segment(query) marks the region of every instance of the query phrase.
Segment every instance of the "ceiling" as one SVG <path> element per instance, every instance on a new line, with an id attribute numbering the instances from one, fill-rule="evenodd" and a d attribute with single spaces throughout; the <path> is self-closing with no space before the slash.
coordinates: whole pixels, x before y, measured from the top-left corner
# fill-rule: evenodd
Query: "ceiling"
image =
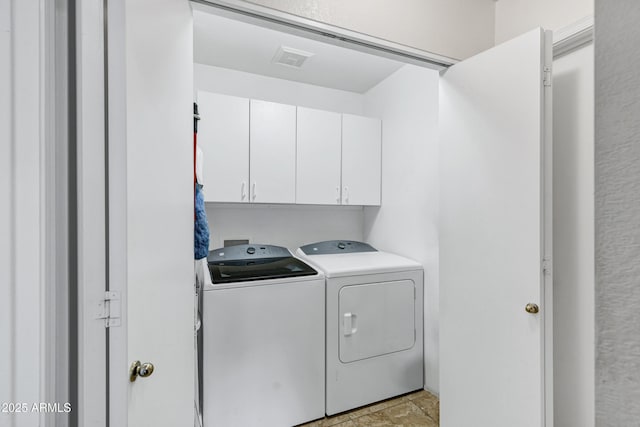
<path id="1" fill-rule="evenodd" d="M 200 11 L 194 9 L 194 61 L 198 63 L 233 69 L 256 74 L 360 93 L 364 93 L 404 65 L 400 62 L 305 38 Z M 273 63 L 272 60 L 281 46 L 288 47 L 314 54 L 299 69 Z"/>

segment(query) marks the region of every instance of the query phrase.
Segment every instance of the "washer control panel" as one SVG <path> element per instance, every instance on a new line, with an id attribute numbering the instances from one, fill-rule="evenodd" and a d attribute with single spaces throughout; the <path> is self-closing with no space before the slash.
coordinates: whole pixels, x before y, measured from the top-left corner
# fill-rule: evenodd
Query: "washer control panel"
<path id="1" fill-rule="evenodd" d="M 207 259 L 209 263 L 215 263 L 227 261 L 236 261 L 254 259 L 287 258 L 292 256 L 287 248 L 272 245 L 254 244 L 244 244 L 242 245 L 232 246 L 215 249 L 209 252 Z"/>
<path id="2" fill-rule="evenodd" d="M 300 247 L 301 250 L 307 255 L 337 254 L 344 253 L 375 252 L 378 251 L 370 245 L 362 242 L 346 240 L 333 240 L 331 241 L 324 241 L 311 244 Z"/>

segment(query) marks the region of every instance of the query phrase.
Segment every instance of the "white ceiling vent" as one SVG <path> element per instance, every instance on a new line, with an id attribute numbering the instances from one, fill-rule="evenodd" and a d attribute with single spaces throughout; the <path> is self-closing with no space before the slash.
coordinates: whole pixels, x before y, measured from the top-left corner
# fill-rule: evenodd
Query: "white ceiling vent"
<path id="1" fill-rule="evenodd" d="M 296 68 L 300 68 L 308 58 L 313 56 L 315 54 L 284 46 L 280 46 L 277 50 L 272 60 L 273 63 L 290 67 Z"/>

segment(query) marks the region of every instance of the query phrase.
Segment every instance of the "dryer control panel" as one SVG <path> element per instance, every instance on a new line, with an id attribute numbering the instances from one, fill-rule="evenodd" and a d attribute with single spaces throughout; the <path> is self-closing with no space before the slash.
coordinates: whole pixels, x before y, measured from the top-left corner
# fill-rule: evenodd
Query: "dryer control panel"
<path id="1" fill-rule="evenodd" d="M 378 251 L 370 245 L 362 242 L 345 240 L 333 240 L 331 241 L 324 241 L 311 244 L 300 247 L 301 250 L 307 255 L 337 254 L 344 253 L 375 252 Z"/>

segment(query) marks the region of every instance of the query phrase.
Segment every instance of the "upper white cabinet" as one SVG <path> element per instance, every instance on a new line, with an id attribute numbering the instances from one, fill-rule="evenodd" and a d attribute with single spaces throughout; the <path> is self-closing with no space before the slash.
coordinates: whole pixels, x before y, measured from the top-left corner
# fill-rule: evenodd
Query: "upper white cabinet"
<path id="1" fill-rule="evenodd" d="M 381 121 L 377 119 L 346 114 L 342 115 L 342 204 L 359 205 L 380 205 L 381 197 Z"/>
<path id="2" fill-rule="evenodd" d="M 251 202 L 270 203 L 295 203 L 296 173 L 296 107 L 294 106 L 255 100 L 251 100 L 250 137 L 250 176 L 251 180 L 250 195 Z"/>
<path id="3" fill-rule="evenodd" d="M 248 190 L 249 186 L 249 99 L 198 91 L 198 102 L 199 112 L 202 119 L 199 123 L 198 134 L 198 143 L 204 154 L 204 167 L 203 180 L 205 201 L 226 202 L 247 202 L 249 198 Z"/>
<path id="4" fill-rule="evenodd" d="M 381 121 L 377 119 L 295 106 L 199 91 L 198 102 L 201 119 L 199 123 L 198 142 L 204 154 L 203 178 L 205 201 L 239 203 L 286 203 L 336 205 L 380 205 L 381 177 Z"/>
<path id="5" fill-rule="evenodd" d="M 334 205 L 341 204 L 341 115 L 337 113 L 307 108 L 297 107 L 297 160 L 296 183 L 296 203 Z"/>

